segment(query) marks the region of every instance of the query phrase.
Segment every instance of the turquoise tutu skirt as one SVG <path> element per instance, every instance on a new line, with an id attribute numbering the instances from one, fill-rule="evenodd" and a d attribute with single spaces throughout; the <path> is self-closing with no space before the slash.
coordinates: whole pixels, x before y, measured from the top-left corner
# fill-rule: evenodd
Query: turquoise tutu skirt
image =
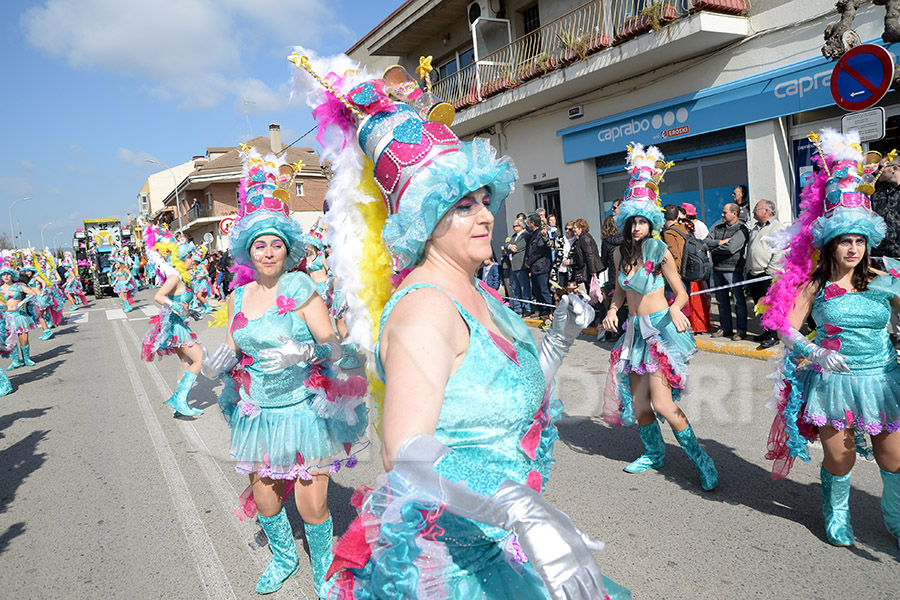
<path id="1" fill-rule="evenodd" d="M 145 336 L 142 345 L 142 359 L 147 362 L 152 362 L 156 356 L 162 356 L 175 353 L 178 348 L 201 343 L 196 334 L 190 330 L 184 319 L 167 308 L 163 308 L 158 315 L 154 316 L 150 321 L 151 328 Z"/>
<path id="2" fill-rule="evenodd" d="M 886 365 L 862 369 L 852 369 L 850 373 L 824 376 L 820 371 L 810 368 L 801 372 L 800 377 L 803 386 L 806 405 L 801 415 L 804 421 L 818 427 L 828 425 L 840 430 L 850 427 L 874 436 L 886 431 L 893 434 L 900 430 L 900 366 L 894 361 Z"/>
<path id="3" fill-rule="evenodd" d="M 668 308 L 649 315 L 629 317 L 623 334 L 610 353 L 610 366 L 604 392 L 603 419 L 608 423 L 629 426 L 636 423 L 628 374 L 661 373 L 671 388 L 673 400 L 678 401 L 687 388 L 688 363 L 697 350 L 692 331 L 678 332 L 673 324 Z"/>
<path id="4" fill-rule="evenodd" d="M 12 330 L 17 334 L 27 333 L 37 327 L 35 319 L 29 312 L 27 306 L 15 310 L 9 311 L 8 314 L 11 318 L 11 322 Z"/>

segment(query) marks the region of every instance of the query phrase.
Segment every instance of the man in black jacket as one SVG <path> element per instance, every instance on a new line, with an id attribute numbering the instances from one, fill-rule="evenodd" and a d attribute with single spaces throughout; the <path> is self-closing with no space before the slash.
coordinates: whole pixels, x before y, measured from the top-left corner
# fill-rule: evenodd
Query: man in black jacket
<path id="1" fill-rule="evenodd" d="M 521 315 L 525 315 L 531 312 L 532 305 L 526 300 L 531 300 L 532 295 L 529 272 L 525 265 L 525 259 L 529 235 L 526 229 L 525 220 L 517 218 L 513 224 L 513 233 L 501 247 L 504 256 L 509 263 L 510 276 L 513 289 L 506 292 L 514 298 L 511 302 L 512 309 Z"/>
<path id="2" fill-rule="evenodd" d="M 549 274 L 552 267 L 552 256 L 551 245 L 548 234 L 542 227 L 542 221 L 540 215 L 536 214 L 529 215 L 527 223 L 530 234 L 525 257 L 525 266 L 530 269 L 532 293 L 537 301 L 546 305 L 552 305 L 552 299 L 549 288 Z M 536 306 L 531 316 L 535 317 L 539 316 L 543 319 L 549 318 L 550 312 L 550 306 Z"/>
<path id="3" fill-rule="evenodd" d="M 733 284 L 744 280 L 743 274 L 745 269 L 745 250 L 749 237 L 747 229 L 740 220 L 740 207 L 734 203 L 729 203 L 723 208 L 722 217 L 711 229 L 705 243 L 710 250 L 713 266 L 713 281 L 715 287 Z M 747 304 L 743 285 L 715 291 L 719 311 L 720 329 L 712 334 L 713 337 L 726 336 L 736 341 L 747 338 Z M 737 332 L 733 327 L 731 311 L 731 297 L 734 297 L 734 309 L 737 321 Z"/>
<path id="4" fill-rule="evenodd" d="M 887 230 L 884 240 L 873 250 L 872 255 L 877 256 L 900 257 L 900 164 L 893 162 L 887 165 L 875 185 L 875 191 L 871 198 L 872 209 L 884 218 Z"/>

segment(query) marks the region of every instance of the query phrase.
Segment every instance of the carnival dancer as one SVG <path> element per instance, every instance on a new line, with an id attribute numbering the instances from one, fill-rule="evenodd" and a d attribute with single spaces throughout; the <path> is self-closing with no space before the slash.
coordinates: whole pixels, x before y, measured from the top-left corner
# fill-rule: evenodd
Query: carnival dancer
<path id="1" fill-rule="evenodd" d="M 201 246 L 197 248 L 195 257 L 197 263 L 192 272 L 193 282 L 192 286 L 195 292 L 192 308 L 202 314 L 209 314 L 212 310 L 209 299 L 212 293 L 212 288 L 208 270 L 205 264 L 205 248 Z"/>
<path id="2" fill-rule="evenodd" d="M 0 302 L 0 357 L 5 358 L 9 357 L 11 353 L 17 352 L 17 337 L 12 317 L 7 312 L 7 308 L 5 302 Z M 0 369 L 0 397 L 5 396 L 13 391 L 12 384 L 1 367 Z"/>
<path id="3" fill-rule="evenodd" d="M 65 268 L 65 276 L 64 291 L 68 299 L 71 303 L 70 311 L 74 311 L 83 306 L 87 306 L 87 300 L 78 273 L 78 269 L 74 259 L 70 252 L 66 252 L 63 259 L 60 264 Z"/>
<path id="4" fill-rule="evenodd" d="M 150 320 L 151 328 L 144 337 L 142 345 L 142 360 L 152 362 L 154 357 L 176 353 L 182 365 L 182 372 L 176 390 L 166 402 L 174 411 L 174 416 L 200 416 L 203 411 L 188 404 L 187 399 L 190 391 L 200 373 L 202 357 L 200 341 L 185 321 L 190 317 L 190 306 L 193 296 L 191 270 L 195 265 L 195 248 L 192 243 L 177 240 L 168 232 L 149 225 L 145 233 L 145 242 L 149 259 L 159 274 L 166 279 L 154 296 L 154 300 L 162 306 L 161 312 Z"/>
<path id="5" fill-rule="evenodd" d="M 52 254 L 46 250 L 39 258 L 42 269 L 50 283 L 48 290 L 52 299 L 52 304 L 50 309 L 51 321 L 51 328 L 55 328 L 64 322 L 64 312 L 66 298 L 62 288 L 63 281 L 57 269 Z"/>
<path id="6" fill-rule="evenodd" d="M 26 279 L 29 287 L 35 290 L 35 299 L 28 304 L 28 311 L 35 323 L 41 327 L 42 333 L 39 340 L 47 340 L 53 337 L 49 312 L 53 301 L 48 289 L 50 284 L 44 280 L 42 274 L 38 276 L 38 270 L 33 261 L 33 252 L 31 256 L 24 256 L 21 271 Z"/>
<path id="7" fill-rule="evenodd" d="M 335 174 L 327 194 L 331 207 L 325 217 L 333 250 L 330 263 L 348 303 L 350 332 L 356 343 L 375 353 L 369 359 L 379 377 L 370 386 L 384 412 L 381 422 L 383 464 L 390 471 L 379 479 L 376 489 L 360 488 L 354 498 L 361 515 L 337 544 L 331 571 L 338 576 L 328 598 L 578 598 L 631 597 L 627 591 L 604 579 L 591 551 L 601 547 L 540 496 L 553 461 L 552 449 L 562 405 L 553 396 L 552 378 L 576 335 L 593 318 L 592 309 L 573 296 L 560 303 L 553 326 L 538 349 L 527 325 L 486 288 L 476 285 L 475 272 L 489 254 L 494 215 L 511 192 L 517 174 L 507 158 L 497 159 L 486 139 L 461 142 L 447 126 L 454 114 L 447 104 L 438 105 L 408 77 L 388 90 L 399 97 L 420 97 L 421 114 L 405 103 L 390 100 L 385 79 L 368 79 L 344 56 L 325 66 L 329 93 L 310 94 L 326 159 L 332 162 Z M 312 71 L 307 57 L 291 56 L 297 66 Z M 392 296 L 391 271 L 397 270 L 397 292 Z"/>
<path id="8" fill-rule="evenodd" d="M 617 310 L 627 298 L 629 310 L 627 328 L 610 353 L 610 368 L 604 395 L 603 417 L 607 423 L 630 426 L 636 422 L 645 453 L 623 469 L 630 473 L 640 473 L 650 469 L 659 469 L 664 465 L 665 443 L 656 415 L 664 418 L 700 475 L 703 490 L 712 490 L 718 485 L 718 474 L 712 460 L 701 447 L 686 416 L 676 403 L 686 388 L 688 363 L 697 350 L 688 319 L 682 311 L 689 298 L 667 246 L 658 236 L 665 222 L 659 203 L 659 184 L 671 163 L 666 163 L 659 149 L 636 144 L 628 146 L 627 167 L 631 174 L 625 200 L 619 207 L 616 224 L 623 236 L 623 243 L 614 253 L 617 276 L 615 292 L 602 326 L 608 331 L 616 331 L 618 324 Z M 669 306 L 664 293 L 665 282 L 676 293 L 675 301 Z"/>
<path id="9" fill-rule="evenodd" d="M 290 272 L 304 256 L 304 234 L 290 215 L 288 202 L 294 167 L 270 154 L 262 158 L 255 149 L 242 145 L 243 161 L 241 210 L 228 236 L 235 263 L 252 274 L 252 280 L 236 289 L 228 298 L 228 314 L 232 316 L 225 343 L 204 364 L 204 372 L 212 376 L 232 371 L 233 382 L 219 399 L 232 430 L 231 453 L 239 473 L 249 474 L 251 498 L 274 556 L 256 586 L 259 594 L 273 593 L 298 570 L 299 558 L 283 502 L 293 488 L 297 508 L 304 523 L 316 592 L 323 598 L 326 588 L 325 575 L 332 559 L 332 521 L 327 502 L 329 474 L 356 463 L 356 454 L 369 443 L 363 438 L 368 422 L 365 403 L 366 381 L 361 376 L 342 381 L 335 378 L 330 363 L 341 355 L 324 302 L 316 292 L 316 283 L 304 272 Z"/>
<path id="10" fill-rule="evenodd" d="M 133 295 L 137 288 L 137 284 L 127 266 L 124 258 L 119 256 L 112 256 L 111 261 L 114 265 L 110 277 L 113 281 L 113 291 L 118 294 L 125 313 L 131 312 L 134 308 L 131 303 L 134 302 Z"/>
<path id="11" fill-rule="evenodd" d="M 779 331 L 787 349 L 778 373 L 777 412 L 769 437 L 767 459 L 774 460 L 772 478 L 786 477 L 796 456 L 809 463 L 808 441 L 821 440 L 825 456 L 820 468 L 822 502 L 827 540 L 833 545 L 848 546 L 855 542 L 849 511 L 850 479 L 856 452 L 879 465 L 884 488 L 881 503 L 885 526 L 895 536 L 900 536 L 900 373 L 887 328 L 893 311 L 900 311 L 900 261 L 885 259 L 885 273 L 872 267 L 868 253 L 881 242 L 887 230 L 883 219 L 871 210 L 870 198 L 878 175 L 865 165 L 858 131 L 843 134 L 826 128 L 820 134 L 811 133 L 809 138 L 820 150 L 814 160 L 815 180 L 803 190 L 800 219 L 788 230 L 789 250 L 765 300 L 764 327 Z M 812 341 L 799 332 L 810 313 L 818 326 Z"/>
<path id="12" fill-rule="evenodd" d="M 25 366 L 34 366 L 35 364 L 30 357 L 29 332 L 37 326 L 28 309 L 28 305 L 32 300 L 37 291 L 32 288 L 16 282 L 18 274 L 12 265 L 11 256 L 7 255 L 1 259 L 0 268 L 0 296 L 6 305 L 6 312 L 11 320 L 9 324 L 12 330 L 18 337 L 18 351 L 13 350 L 13 359 L 6 371 L 10 371 Z"/>

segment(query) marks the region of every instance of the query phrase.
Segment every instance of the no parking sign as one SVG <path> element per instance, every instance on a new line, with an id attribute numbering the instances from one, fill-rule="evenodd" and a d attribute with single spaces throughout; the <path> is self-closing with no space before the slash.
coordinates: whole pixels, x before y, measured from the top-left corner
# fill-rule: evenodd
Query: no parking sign
<path id="1" fill-rule="evenodd" d="M 839 59 L 833 70 L 830 87 L 832 96 L 838 106 L 849 111 L 858 111 L 872 107 L 882 99 L 889 89 L 894 78 L 894 56 L 884 48 L 874 44 L 863 44 L 848 51 Z"/>
<path id="2" fill-rule="evenodd" d="M 234 217 L 225 217 L 220 221 L 219 226 L 220 231 L 223 235 L 227 235 L 234 223 Z"/>

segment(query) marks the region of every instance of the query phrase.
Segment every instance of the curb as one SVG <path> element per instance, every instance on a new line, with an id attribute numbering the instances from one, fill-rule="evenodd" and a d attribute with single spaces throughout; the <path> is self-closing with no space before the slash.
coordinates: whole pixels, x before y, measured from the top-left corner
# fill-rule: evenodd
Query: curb
<path id="1" fill-rule="evenodd" d="M 759 350 L 756 347 L 743 342 L 723 341 L 714 341 L 709 339 L 699 338 L 695 337 L 695 341 L 699 349 L 708 352 L 730 355 L 767 361 L 777 358 L 784 349 L 777 346 L 772 348 Z M 540 319 L 529 318 L 522 319 L 530 326 L 540 328 L 544 325 Z M 594 336 L 598 335 L 598 330 L 592 326 L 584 330 L 583 334 Z"/>

